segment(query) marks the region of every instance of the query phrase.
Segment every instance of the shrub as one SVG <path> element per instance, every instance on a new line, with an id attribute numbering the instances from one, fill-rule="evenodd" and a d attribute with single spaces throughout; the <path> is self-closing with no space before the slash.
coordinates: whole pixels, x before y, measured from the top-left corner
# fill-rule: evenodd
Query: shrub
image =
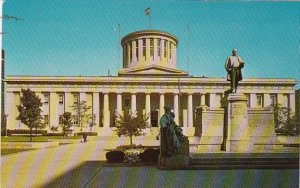
<path id="1" fill-rule="evenodd" d="M 83 136 L 81 135 L 86 134 L 88 136 L 97 136 L 97 132 L 83 132 L 81 133 L 77 133 L 78 136 Z"/>
<path id="2" fill-rule="evenodd" d="M 118 151 L 114 150 L 116 151 L 111 151 L 106 153 L 106 158 L 108 162 L 109 163 L 118 163 L 123 162 L 125 155 L 126 154 L 122 151 Z"/>
<path id="3" fill-rule="evenodd" d="M 160 152 L 159 149 L 148 148 L 150 149 L 146 149 L 143 153 L 142 152 L 139 156 L 141 160 L 141 162 L 158 162 L 158 157 Z"/>
<path id="4" fill-rule="evenodd" d="M 15 134 L 30 134 L 30 130 L 28 129 L 21 129 L 9 130 L 8 128 L 7 133 L 8 135 Z M 36 134 L 34 133 L 39 134 L 43 134 L 43 135 L 47 133 L 47 130 L 34 130 L 33 133 Z M 5 132 L 3 129 L 4 132 L 3 132 L 5 136 Z"/>
<path id="5" fill-rule="evenodd" d="M 64 136 L 64 134 L 62 133 L 47 133 L 43 134 L 43 136 Z"/>

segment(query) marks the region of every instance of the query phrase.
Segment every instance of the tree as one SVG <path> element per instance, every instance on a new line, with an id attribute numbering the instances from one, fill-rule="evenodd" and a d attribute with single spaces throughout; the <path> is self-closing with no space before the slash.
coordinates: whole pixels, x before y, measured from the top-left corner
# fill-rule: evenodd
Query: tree
<path id="1" fill-rule="evenodd" d="M 76 115 L 77 118 L 78 116 L 78 125 L 80 128 L 82 134 L 83 127 L 84 127 L 91 121 L 92 117 L 92 115 L 90 114 L 88 114 L 89 109 L 91 109 L 91 106 L 88 106 L 86 101 L 82 101 L 80 102 L 75 105 L 71 106 L 73 109 Z"/>
<path id="2" fill-rule="evenodd" d="M 50 130 L 51 130 L 53 134 L 55 132 L 58 131 L 58 127 L 54 126 L 51 126 Z"/>
<path id="3" fill-rule="evenodd" d="M 42 104 L 41 100 L 34 92 L 29 89 L 21 89 L 22 95 L 20 99 L 20 105 L 17 105 L 17 110 L 18 108 L 19 113 L 18 117 L 15 119 L 19 120 L 27 126 L 30 130 L 30 143 L 32 140 L 32 132 L 33 128 L 39 129 L 39 128 L 43 127 L 41 126 L 42 122 L 42 118 L 41 114 L 42 110 L 41 111 Z"/>
<path id="4" fill-rule="evenodd" d="M 72 114 L 69 112 L 64 112 L 63 116 L 62 114 L 63 124 L 61 124 L 62 128 L 62 130 L 65 137 L 66 135 L 66 134 L 70 129 L 72 125 Z"/>
<path id="5" fill-rule="evenodd" d="M 275 130 L 276 132 L 290 135 L 297 134 L 299 134 L 300 132 L 300 120 L 295 115 L 291 113 L 291 109 L 280 104 L 272 105 L 273 109 L 274 107 L 274 112 Z"/>
<path id="6" fill-rule="evenodd" d="M 148 121 L 149 117 L 145 116 L 146 115 L 139 114 L 136 116 L 132 113 L 127 110 L 125 110 L 124 113 L 124 115 L 119 115 L 119 116 L 116 122 L 116 129 L 114 130 L 119 137 L 122 135 L 130 138 L 130 143 L 131 147 L 133 144 L 132 140 L 133 136 L 140 136 L 145 135 L 144 131 L 148 125 Z"/>

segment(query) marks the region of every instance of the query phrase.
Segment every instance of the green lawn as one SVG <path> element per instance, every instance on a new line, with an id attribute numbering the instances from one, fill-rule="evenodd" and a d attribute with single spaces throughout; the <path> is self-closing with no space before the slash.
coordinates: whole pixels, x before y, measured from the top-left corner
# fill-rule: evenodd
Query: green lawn
<path id="1" fill-rule="evenodd" d="M 21 149 L 17 148 L 19 149 L 15 148 L 1 148 L 1 155 L 6 155 L 20 152 L 32 150 L 34 149 Z"/>
<path id="2" fill-rule="evenodd" d="M 83 137 L 79 136 L 72 136 L 68 137 L 60 136 L 32 136 L 32 141 L 35 142 L 47 142 L 49 138 L 50 139 L 80 139 Z M 19 135 L 21 136 L 10 136 L 6 137 L 2 136 L 1 138 L 1 142 L 29 142 L 30 140 L 30 136 L 26 135 L 27 136 L 21 135 L 23 136 Z"/>

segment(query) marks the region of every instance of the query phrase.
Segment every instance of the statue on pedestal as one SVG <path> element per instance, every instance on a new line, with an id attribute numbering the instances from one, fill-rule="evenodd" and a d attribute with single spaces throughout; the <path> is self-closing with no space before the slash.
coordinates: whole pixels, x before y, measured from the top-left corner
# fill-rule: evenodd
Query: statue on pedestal
<path id="1" fill-rule="evenodd" d="M 230 92 L 232 93 L 236 93 L 238 84 L 238 82 L 242 80 L 242 73 L 241 69 L 243 68 L 245 63 L 244 62 L 240 56 L 238 56 L 237 49 L 233 49 L 232 51 L 232 55 L 227 58 L 225 64 L 225 68 L 228 74 L 227 75 L 227 80 L 230 81 L 230 85 L 231 87 Z"/>
<path id="2" fill-rule="evenodd" d="M 181 127 L 177 125 L 174 121 L 175 114 L 171 111 L 171 107 L 169 106 L 165 106 L 165 114 L 161 117 L 160 122 L 160 127 L 161 125 L 160 132 L 161 137 L 160 148 L 160 158 L 161 162 L 160 165 L 167 166 L 187 165 L 189 160 L 189 142 L 187 137 L 183 135 L 183 131 Z"/>

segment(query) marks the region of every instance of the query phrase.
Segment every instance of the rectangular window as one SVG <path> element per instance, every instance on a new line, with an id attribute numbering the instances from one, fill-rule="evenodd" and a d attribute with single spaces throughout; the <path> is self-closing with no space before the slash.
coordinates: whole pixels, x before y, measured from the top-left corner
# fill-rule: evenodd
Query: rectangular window
<path id="1" fill-rule="evenodd" d="M 157 55 L 160 56 L 161 56 L 161 39 L 158 39 L 157 42 Z"/>
<path id="2" fill-rule="evenodd" d="M 63 104 L 64 102 L 64 95 L 63 94 L 59 94 L 59 104 Z"/>
<path id="3" fill-rule="evenodd" d="M 44 104 L 48 104 L 49 102 L 49 93 L 44 93 Z"/>
<path id="4" fill-rule="evenodd" d="M 77 94 L 73 94 L 73 104 L 76 105 L 79 103 L 79 95 Z"/>
<path id="5" fill-rule="evenodd" d="M 277 95 L 275 94 L 270 94 L 271 105 L 273 106 L 277 105 Z"/>
<path id="6" fill-rule="evenodd" d="M 146 59 L 146 39 L 142 39 L 143 47 L 142 45 L 143 50 L 143 54 L 142 54 L 145 59 Z"/>
<path id="7" fill-rule="evenodd" d="M 129 107 L 130 103 L 130 98 L 125 98 L 124 101 L 125 107 Z"/>
<path id="8" fill-rule="evenodd" d="M 59 115 L 59 124 L 62 125 L 63 123 L 63 116 L 61 115 Z"/>
<path id="9" fill-rule="evenodd" d="M 262 107 L 263 105 L 263 98 L 262 94 L 258 94 L 256 95 L 257 99 L 257 107 Z"/>
<path id="10" fill-rule="evenodd" d="M 246 94 L 245 94 L 247 98 L 247 107 L 250 107 L 250 94 L 248 93 Z"/>
<path id="11" fill-rule="evenodd" d="M 48 115 L 44 115 L 44 124 L 48 125 L 49 123 L 49 116 Z"/>
<path id="12" fill-rule="evenodd" d="M 132 47 L 132 42 L 129 42 L 129 62 L 133 61 L 132 60 L 132 56 L 133 52 Z"/>
<path id="13" fill-rule="evenodd" d="M 150 57 L 153 57 L 154 59 L 154 40 L 152 37 L 150 40 Z"/>
<path id="14" fill-rule="evenodd" d="M 127 46 L 126 43 L 123 47 L 123 67 L 126 68 L 128 67 L 126 65 L 125 67 L 127 60 Z"/>
<path id="15" fill-rule="evenodd" d="M 172 53 L 171 54 L 172 50 L 171 52 L 172 47 L 172 43 L 170 41 L 169 44 L 169 57 L 171 60 L 171 55 Z"/>
<path id="16" fill-rule="evenodd" d="M 168 41 L 164 40 L 164 57 L 167 57 L 167 42 Z"/>
<path id="17" fill-rule="evenodd" d="M 138 40 L 135 40 L 136 46 L 135 45 L 136 50 L 135 48 L 136 52 L 136 56 L 137 60 L 139 57 L 138 44 Z"/>
<path id="18" fill-rule="evenodd" d="M 72 117 L 73 123 L 74 125 L 78 125 L 78 119 L 79 121 L 78 115 L 73 115 Z"/>

